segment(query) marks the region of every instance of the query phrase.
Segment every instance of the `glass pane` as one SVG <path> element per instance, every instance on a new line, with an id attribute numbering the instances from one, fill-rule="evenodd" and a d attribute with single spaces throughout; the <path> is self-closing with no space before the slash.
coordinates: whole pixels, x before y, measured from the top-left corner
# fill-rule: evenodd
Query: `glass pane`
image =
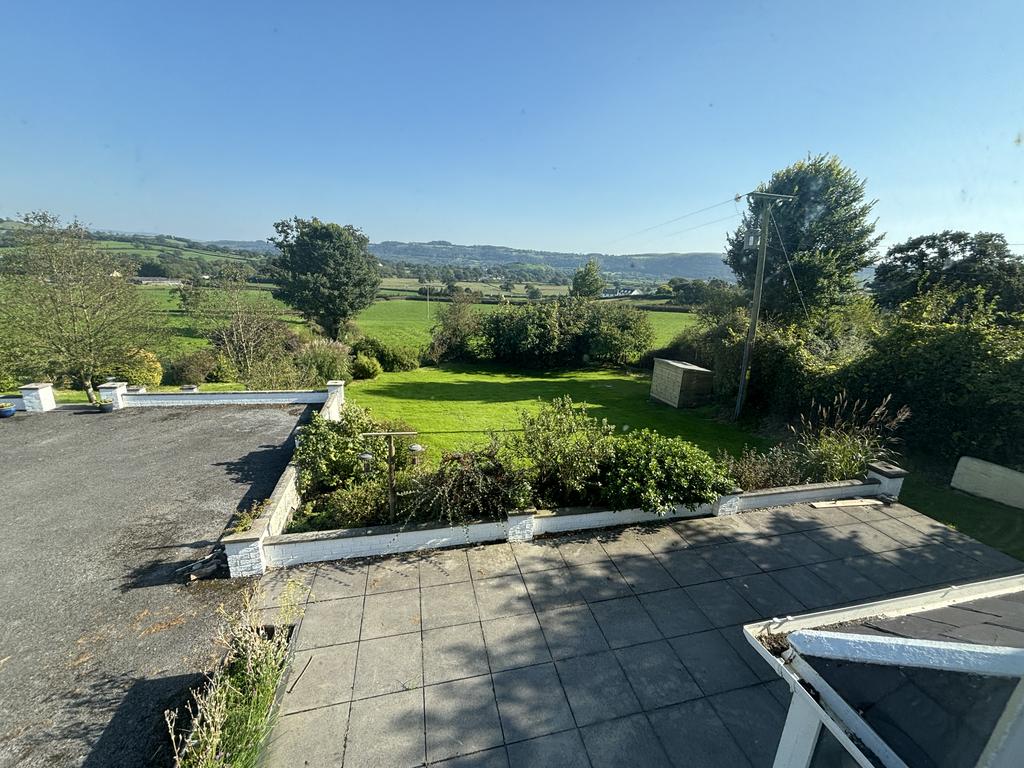
<path id="1" fill-rule="evenodd" d="M 831 732 L 823 725 L 820 730 L 818 739 L 808 768 L 858 768 L 858 764 Z"/>

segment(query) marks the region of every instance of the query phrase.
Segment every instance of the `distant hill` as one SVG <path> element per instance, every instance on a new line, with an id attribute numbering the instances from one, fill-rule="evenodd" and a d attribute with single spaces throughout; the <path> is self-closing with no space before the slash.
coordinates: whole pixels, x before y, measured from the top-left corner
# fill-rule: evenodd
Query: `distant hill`
<path id="1" fill-rule="evenodd" d="M 719 253 L 655 253 L 624 255 L 586 254 L 530 250 L 488 245 L 457 245 L 446 241 L 416 242 L 384 241 L 370 245 L 371 251 L 380 259 L 386 261 L 402 261 L 439 266 L 443 265 L 486 266 L 500 264 L 543 264 L 559 270 L 574 270 L 589 258 L 596 258 L 605 272 L 615 276 L 648 279 L 663 279 L 678 277 L 708 279 L 716 277 L 732 281 L 732 274 Z"/>
<path id="2" fill-rule="evenodd" d="M 562 272 L 572 272 L 590 257 L 596 258 L 604 272 L 614 277 L 651 281 L 679 277 L 698 279 L 719 278 L 732 281 L 733 277 L 720 253 L 651 253 L 624 255 L 586 254 L 532 250 L 490 245 L 464 245 L 439 240 L 427 242 L 384 241 L 370 244 L 370 251 L 383 261 L 442 266 L 544 265 Z M 104 248 L 126 256 L 165 261 L 169 259 L 194 259 L 210 261 L 251 261 L 257 267 L 269 256 L 276 255 L 277 249 L 265 240 L 229 240 L 199 241 L 180 236 L 116 232 L 108 230 L 95 230 L 94 236 Z M 9 230 L 19 226 L 16 221 L 0 219 L 0 246 Z"/>

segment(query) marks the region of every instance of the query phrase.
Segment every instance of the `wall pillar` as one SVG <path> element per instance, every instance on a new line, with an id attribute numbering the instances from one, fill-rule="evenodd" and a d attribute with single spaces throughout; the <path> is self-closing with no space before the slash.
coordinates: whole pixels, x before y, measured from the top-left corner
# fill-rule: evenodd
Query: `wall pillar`
<path id="1" fill-rule="evenodd" d="M 898 500 L 904 477 L 908 476 L 908 471 L 892 463 L 884 461 L 878 461 L 868 464 L 867 479 L 876 480 L 880 483 L 879 495 L 890 496 Z"/>
<path id="2" fill-rule="evenodd" d="M 339 404 L 344 404 L 345 400 L 345 382 L 342 380 L 332 380 L 327 382 L 327 389 L 328 397 L 336 393 L 338 394 L 338 400 Z"/>
<path id="3" fill-rule="evenodd" d="M 56 406 L 51 383 L 32 383 L 19 387 L 22 397 L 25 411 L 32 413 L 39 413 L 53 410 Z"/>
<path id="4" fill-rule="evenodd" d="M 125 407 L 124 395 L 127 395 L 127 382 L 106 382 L 98 387 L 101 400 L 109 400 L 113 405 L 113 410 L 119 410 Z"/>

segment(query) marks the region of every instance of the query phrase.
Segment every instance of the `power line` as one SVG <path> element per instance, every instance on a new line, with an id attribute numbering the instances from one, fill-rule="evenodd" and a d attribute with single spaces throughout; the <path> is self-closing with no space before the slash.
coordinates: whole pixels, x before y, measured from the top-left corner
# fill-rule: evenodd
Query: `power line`
<path id="1" fill-rule="evenodd" d="M 661 239 L 663 239 L 691 231 L 714 224 L 730 220 L 742 215 L 739 211 L 728 216 L 727 216 L 700 224 L 672 232 L 662 236 Z"/>
<path id="2" fill-rule="evenodd" d="M 800 300 L 806 319 L 810 320 L 808 311 L 800 288 L 786 250 L 782 236 L 775 219 L 769 207 L 768 214 L 779 239 L 779 243 L 784 255 L 786 263 L 788 267 Z"/>
<path id="3" fill-rule="evenodd" d="M 732 203 L 736 203 L 745 196 L 737 194 L 724 201 L 687 213 L 625 235 L 609 242 L 608 246 L 676 222 L 720 207 Z"/>

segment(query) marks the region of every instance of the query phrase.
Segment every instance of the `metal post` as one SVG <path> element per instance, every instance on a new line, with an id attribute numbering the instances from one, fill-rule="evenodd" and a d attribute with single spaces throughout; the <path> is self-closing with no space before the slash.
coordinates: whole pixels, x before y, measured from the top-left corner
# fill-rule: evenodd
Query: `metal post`
<path id="1" fill-rule="evenodd" d="M 777 200 L 795 200 L 794 196 L 752 192 L 749 196 L 762 199 L 764 203 L 761 216 L 759 245 L 752 302 L 750 323 L 742 357 L 739 386 L 734 415 L 734 419 L 739 419 L 746 398 L 748 383 L 748 372 L 752 350 L 755 341 L 762 296 L 766 258 L 769 216 L 769 207 Z"/>
<path id="2" fill-rule="evenodd" d="M 768 211 L 772 201 L 766 200 L 763 205 L 761 216 L 760 233 L 755 279 L 747 338 L 744 347 L 742 358 L 738 392 L 734 415 L 734 419 L 738 419 L 742 410 L 746 398 L 749 366 L 752 349 L 755 340 L 762 295 L 765 268 L 768 227 Z"/>
<path id="3" fill-rule="evenodd" d="M 395 476 L 395 458 L 396 458 L 394 437 L 393 433 L 388 435 L 388 466 L 389 488 L 389 509 L 391 519 L 394 521 L 396 501 Z"/>

